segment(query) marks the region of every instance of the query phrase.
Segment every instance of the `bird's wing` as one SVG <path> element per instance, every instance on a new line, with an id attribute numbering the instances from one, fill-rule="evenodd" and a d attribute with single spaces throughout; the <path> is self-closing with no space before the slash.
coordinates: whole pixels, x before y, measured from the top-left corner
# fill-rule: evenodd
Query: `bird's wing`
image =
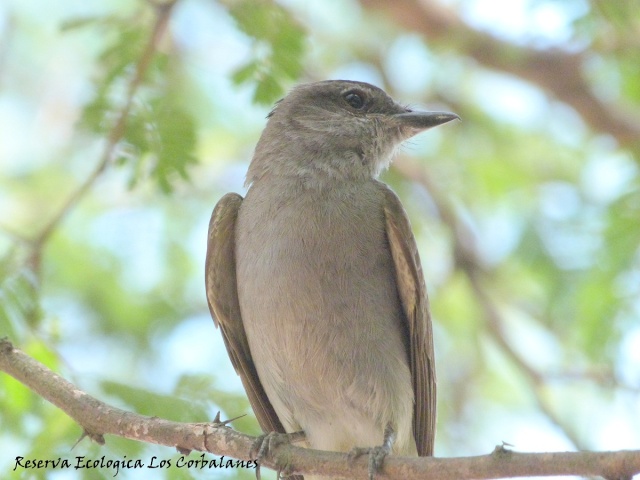
<path id="1" fill-rule="evenodd" d="M 205 271 L 206 292 L 209 308 L 215 324 L 220 328 L 228 354 L 237 373 L 240 377 L 258 421 L 264 432 L 277 432 L 286 433 L 260 382 L 250 351 L 241 316 L 237 290 L 235 252 L 235 228 L 239 209 L 243 199 L 239 194 L 229 193 L 219 201 L 213 211 L 209 224 Z"/>
<path id="2" fill-rule="evenodd" d="M 388 187 L 384 186 L 385 197 L 384 208 L 387 235 L 396 271 L 396 282 L 403 309 L 406 330 L 409 338 L 409 358 L 415 399 L 413 424 L 416 443 L 419 456 L 433 456 L 436 416 L 436 383 L 432 329 L 425 283 L 415 239 L 407 216 L 397 196 Z"/>

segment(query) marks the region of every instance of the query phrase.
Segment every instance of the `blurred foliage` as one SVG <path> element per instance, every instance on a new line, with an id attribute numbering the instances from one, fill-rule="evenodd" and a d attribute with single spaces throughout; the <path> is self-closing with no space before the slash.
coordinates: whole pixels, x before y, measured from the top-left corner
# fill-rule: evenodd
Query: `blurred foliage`
<path id="1" fill-rule="evenodd" d="M 118 33 L 111 42 L 107 42 L 97 59 L 99 70 L 95 83 L 95 96 L 84 108 L 80 125 L 94 133 L 108 135 L 110 129 L 115 129 L 114 122 L 124 107 L 128 109 L 122 153 L 117 162 L 122 165 L 132 164 L 129 186 L 135 186 L 141 176 L 147 175 L 153 178 L 164 192 L 170 192 L 174 173 L 183 179 L 188 179 L 187 168 L 197 162 L 193 152 L 196 142 L 195 124 L 191 117 L 179 104 L 179 85 L 172 74 L 179 66 L 172 65 L 169 57 L 156 51 L 146 72 L 139 71 L 145 49 L 150 40 L 150 26 L 154 18 L 146 8 L 127 17 L 110 16 L 105 18 L 72 20 L 63 25 L 63 31 L 69 31 L 73 28 L 94 26 L 98 30 L 109 34 Z M 130 95 L 132 88 L 136 88 L 135 100 L 128 96 L 123 100 L 123 91 Z M 141 17 L 149 25 L 141 29 L 140 21 Z"/>
<path id="2" fill-rule="evenodd" d="M 152 44 L 161 9 L 150 2 L 110 1 L 98 4 L 65 2 L 49 5 L 47 14 L 15 0 L 0 6 L 0 248 L 0 334 L 91 394 L 122 408 L 181 421 L 208 421 L 220 410 L 223 419 L 249 414 L 233 422 L 235 429 L 255 435 L 259 430 L 205 304 L 203 274 L 206 230 L 211 209 L 222 193 L 242 190 L 243 175 L 270 105 L 296 82 L 339 77 L 375 82 L 401 101 L 439 104 L 460 114 L 464 122 L 431 131 L 402 148 L 400 163 L 383 176 L 403 198 L 420 246 L 435 321 L 439 395 L 437 455 L 485 454 L 503 440 L 528 451 L 640 448 L 640 222 L 639 153 L 618 145 L 607 133 L 591 130 L 575 112 L 535 86 L 477 65 L 452 30 L 447 41 L 430 45 L 352 0 L 339 2 L 179 0 L 171 11 L 167 31 Z M 640 103 L 638 5 L 634 2 L 529 0 L 520 34 L 507 27 L 513 19 L 480 18 L 482 0 L 450 2 L 455 13 L 478 28 L 493 31 L 503 43 L 580 51 L 585 59 L 583 74 L 599 98 L 619 115 L 636 114 Z M 82 431 L 68 417 L 3 373 L 0 377 L 0 465 L 3 478 L 23 478 L 24 472 L 12 472 L 15 458 L 86 457 L 177 459 L 175 450 L 109 437 L 103 448 L 84 439 L 69 453 Z M 211 478 L 212 473 L 176 468 L 143 476 L 141 471 L 121 471 L 117 478 Z M 37 471 L 33 478 L 95 478 L 96 471 Z M 230 478 L 253 478 L 253 470 L 224 472 Z M 46 225 L 63 212 L 48 233 Z M 79 191 L 79 201 L 66 203 Z"/>
<path id="3" fill-rule="evenodd" d="M 239 85 L 247 83 L 255 85 L 254 101 L 263 104 L 271 104 L 284 93 L 283 81 L 296 80 L 302 71 L 302 58 L 304 51 L 304 32 L 297 24 L 294 18 L 283 8 L 269 1 L 237 0 L 226 2 L 239 30 L 253 39 L 253 51 L 249 61 L 236 69 L 232 75 L 233 82 Z"/>

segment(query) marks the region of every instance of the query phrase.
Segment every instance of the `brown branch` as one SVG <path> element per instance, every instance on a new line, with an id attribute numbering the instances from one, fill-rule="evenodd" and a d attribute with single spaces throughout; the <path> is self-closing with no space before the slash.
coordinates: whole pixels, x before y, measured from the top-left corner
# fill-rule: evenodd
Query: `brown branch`
<path id="1" fill-rule="evenodd" d="M 177 448 L 181 453 L 193 450 L 227 456 L 252 461 L 252 448 L 256 439 L 232 430 L 221 423 L 181 423 L 135 414 L 108 405 L 89 395 L 16 348 L 6 339 L 0 339 L 0 369 L 8 374 L 65 412 L 80 425 L 88 436 L 102 443 L 106 434 Z M 526 476 L 575 475 L 589 476 L 598 475 L 613 479 L 629 479 L 640 471 L 640 451 L 599 452 L 519 453 L 499 447 L 492 454 L 473 457 L 449 458 L 422 458 L 388 457 L 385 461 L 382 473 L 375 478 L 431 479 L 435 480 L 493 478 Z M 326 452 L 283 444 L 274 448 L 261 462 L 264 466 L 275 469 L 284 468 L 289 474 L 310 474 L 356 478 L 365 478 L 367 470 L 367 459 L 362 457 L 352 462 L 345 453 Z"/>
<path id="2" fill-rule="evenodd" d="M 539 86 L 556 98 L 574 108 L 595 131 L 612 134 L 623 147 L 638 148 L 640 136 L 640 119 L 629 112 L 623 112 L 603 103 L 593 92 L 584 74 L 585 53 L 571 53 L 557 49 L 539 50 L 502 41 L 489 34 L 473 28 L 462 21 L 452 9 L 432 0 L 360 0 L 361 4 L 368 9 L 381 11 L 403 28 L 417 32 L 430 42 L 452 44 L 463 54 L 467 55 L 486 67 L 515 75 Z"/>
<path id="3" fill-rule="evenodd" d="M 156 11 L 157 16 L 148 42 L 135 67 L 135 72 L 128 85 L 124 104 L 120 110 L 113 126 L 107 136 L 105 146 L 97 165 L 87 178 L 76 188 L 33 240 L 33 251 L 30 263 L 34 271 L 38 272 L 40 263 L 40 252 L 43 245 L 63 219 L 87 193 L 102 174 L 113 159 L 117 146 L 125 134 L 127 122 L 136 92 L 140 86 L 155 54 L 159 42 L 165 32 L 172 9 L 178 0 L 170 0 L 163 3 L 157 2 L 149 2 Z"/>

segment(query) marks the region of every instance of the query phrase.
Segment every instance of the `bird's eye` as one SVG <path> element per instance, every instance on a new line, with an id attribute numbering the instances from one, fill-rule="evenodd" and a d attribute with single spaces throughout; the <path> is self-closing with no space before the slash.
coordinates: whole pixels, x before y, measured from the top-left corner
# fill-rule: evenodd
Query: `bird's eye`
<path id="1" fill-rule="evenodd" d="M 364 107 L 365 103 L 363 95 L 357 92 L 350 91 L 352 92 L 347 92 L 344 96 L 344 98 L 349 105 L 355 109 L 361 109 Z"/>

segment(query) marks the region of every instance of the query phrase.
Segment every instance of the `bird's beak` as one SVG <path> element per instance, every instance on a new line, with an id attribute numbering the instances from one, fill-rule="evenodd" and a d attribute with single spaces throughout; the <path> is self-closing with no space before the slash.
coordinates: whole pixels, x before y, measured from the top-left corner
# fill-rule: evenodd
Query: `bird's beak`
<path id="1" fill-rule="evenodd" d="M 405 129 L 412 135 L 433 127 L 438 126 L 456 119 L 460 120 L 460 117 L 454 113 L 442 112 L 409 111 L 409 112 L 396 114 L 395 117 L 400 124 L 401 128 Z"/>

